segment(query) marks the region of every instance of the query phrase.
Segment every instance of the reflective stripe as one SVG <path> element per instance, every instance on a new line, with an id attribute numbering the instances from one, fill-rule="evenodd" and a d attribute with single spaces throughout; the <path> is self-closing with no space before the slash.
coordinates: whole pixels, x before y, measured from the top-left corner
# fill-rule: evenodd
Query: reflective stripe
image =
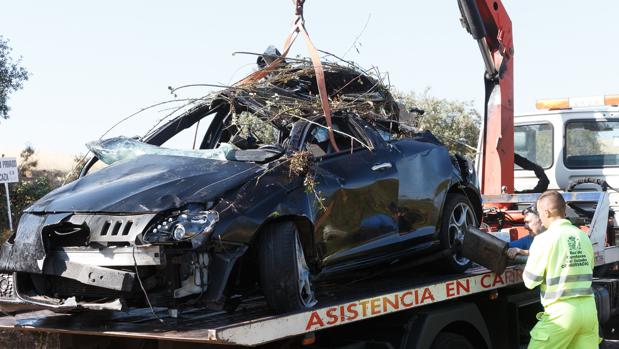
<path id="1" fill-rule="evenodd" d="M 548 299 L 553 300 L 562 297 L 586 296 L 594 294 L 590 286 L 586 288 L 577 288 L 573 289 L 561 290 L 553 292 L 542 292 L 542 299 Z"/>
<path id="2" fill-rule="evenodd" d="M 558 301 L 575 297 L 590 297 L 594 294 L 591 288 L 592 280 L 592 271 L 593 249 L 589 237 L 566 219 L 561 219 L 551 223 L 546 232 L 538 236 L 534 239 L 530 249 L 530 255 L 522 277 L 526 286 L 531 288 L 539 284 L 540 288 L 541 302 L 544 307 L 548 306 Z"/>
<path id="3" fill-rule="evenodd" d="M 569 282 L 590 281 L 592 280 L 592 274 L 580 274 L 576 275 L 569 275 L 565 276 L 565 279 L 561 282 L 566 283 Z M 550 278 L 546 280 L 546 282 L 547 286 L 551 286 L 559 284 L 561 281 L 561 277 L 560 276 L 558 277 Z"/>
<path id="4" fill-rule="evenodd" d="M 530 272 L 525 269 L 522 276 L 534 282 L 539 282 L 543 281 L 543 276 L 539 276 Z"/>

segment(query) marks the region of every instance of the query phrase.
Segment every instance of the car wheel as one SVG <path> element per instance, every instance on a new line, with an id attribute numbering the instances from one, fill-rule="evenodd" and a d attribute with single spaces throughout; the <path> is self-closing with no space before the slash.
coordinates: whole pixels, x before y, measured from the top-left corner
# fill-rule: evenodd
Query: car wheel
<path id="1" fill-rule="evenodd" d="M 280 222 L 268 225 L 259 237 L 259 256 L 260 284 L 268 304 L 277 313 L 282 313 L 303 310 L 313 307 L 317 303 L 311 281 L 311 272 L 308 268 L 296 225 L 292 222 Z"/>
<path id="2" fill-rule="evenodd" d="M 446 258 L 445 269 L 450 272 L 459 273 L 463 272 L 471 265 L 471 261 L 461 255 L 461 248 L 466 230 L 467 225 L 477 226 L 477 219 L 473 208 L 469 200 L 465 195 L 452 193 L 447 195 L 446 201 L 443 210 L 441 221 L 440 235 L 441 245 L 446 249 L 452 250 L 452 254 Z"/>

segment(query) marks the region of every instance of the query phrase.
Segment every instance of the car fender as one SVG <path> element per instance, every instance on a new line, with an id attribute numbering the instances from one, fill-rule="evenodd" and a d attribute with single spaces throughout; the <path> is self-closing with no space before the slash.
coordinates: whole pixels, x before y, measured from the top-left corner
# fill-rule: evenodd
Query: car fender
<path id="1" fill-rule="evenodd" d="M 274 170 L 245 184 L 237 191 L 223 198 L 213 209 L 220 213 L 220 221 L 217 225 L 209 240 L 225 241 L 250 245 L 256 237 L 262 226 L 283 217 L 296 217 L 301 218 L 313 225 L 312 202 L 308 200 L 302 184 L 302 177 L 290 178 L 288 171 Z"/>

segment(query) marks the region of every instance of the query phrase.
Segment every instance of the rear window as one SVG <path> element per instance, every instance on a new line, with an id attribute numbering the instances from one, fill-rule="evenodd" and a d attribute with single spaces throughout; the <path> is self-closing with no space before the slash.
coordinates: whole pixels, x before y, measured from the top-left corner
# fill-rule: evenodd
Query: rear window
<path id="1" fill-rule="evenodd" d="M 551 167 L 553 163 L 553 130 L 551 125 L 547 123 L 538 124 L 520 125 L 514 127 L 514 152 L 539 165 L 546 170 Z M 523 169 L 519 166 L 515 165 L 515 169 L 519 170 Z"/>
<path id="2" fill-rule="evenodd" d="M 619 166 L 619 121 L 605 121 L 584 120 L 580 121 L 571 121 L 566 124 L 565 163 L 567 168 L 594 168 L 615 167 Z"/>

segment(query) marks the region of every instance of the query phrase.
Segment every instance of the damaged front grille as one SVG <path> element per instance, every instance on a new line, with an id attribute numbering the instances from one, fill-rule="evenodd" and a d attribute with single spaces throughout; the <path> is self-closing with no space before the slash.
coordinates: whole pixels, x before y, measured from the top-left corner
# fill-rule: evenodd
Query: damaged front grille
<path id="1" fill-rule="evenodd" d="M 99 235 L 103 237 L 108 235 L 113 236 L 119 236 L 119 232 L 121 236 L 128 236 L 130 231 L 133 224 L 133 220 L 115 220 L 111 221 L 106 221 L 103 225 Z"/>
<path id="2" fill-rule="evenodd" d="M 48 250 L 54 250 L 61 247 L 78 246 L 86 246 L 89 241 L 89 228 L 85 225 L 78 225 L 67 222 L 60 222 L 62 223 L 45 226 L 42 231 L 46 244 Z"/>
<path id="3" fill-rule="evenodd" d="M 120 216 L 98 215 L 76 215 L 71 218 L 71 222 L 75 222 L 82 221 L 89 227 L 91 232 L 90 237 L 91 242 L 107 243 L 122 242 L 134 243 L 136 239 L 137 235 L 141 234 L 156 214 L 143 214 L 141 215 L 126 215 Z"/>
<path id="4" fill-rule="evenodd" d="M 14 298 L 14 287 L 13 274 L 11 273 L 0 273 L 0 298 Z"/>
<path id="5" fill-rule="evenodd" d="M 119 215 L 117 216 L 105 215 L 76 214 L 63 221 L 43 228 L 45 238 L 47 246 L 53 250 L 64 247 L 73 247 L 86 246 L 92 243 L 97 243 L 103 245 L 132 245 L 135 241 L 137 235 L 142 233 L 145 228 L 150 222 L 155 215 L 154 214 L 132 215 Z"/>

